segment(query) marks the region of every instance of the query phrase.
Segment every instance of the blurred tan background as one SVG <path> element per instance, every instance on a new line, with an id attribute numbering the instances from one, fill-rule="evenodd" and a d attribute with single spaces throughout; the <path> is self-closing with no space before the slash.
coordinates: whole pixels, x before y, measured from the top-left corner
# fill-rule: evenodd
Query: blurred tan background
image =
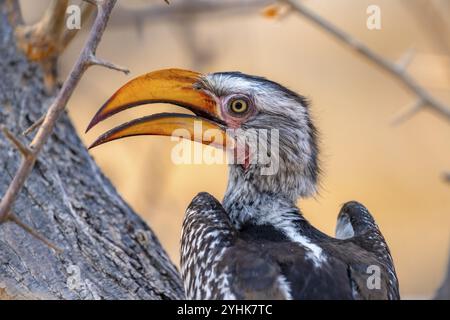
<path id="1" fill-rule="evenodd" d="M 314 225 L 333 236 L 337 213 L 344 202 L 354 199 L 364 203 L 375 216 L 392 250 L 403 296 L 425 298 L 432 296 L 442 280 L 448 257 L 450 240 L 450 185 L 443 182 L 442 173 L 450 168 L 450 126 L 448 121 L 424 110 L 402 125 L 394 127 L 389 122 L 398 111 L 414 101 L 414 97 L 392 78 L 295 14 L 279 20 L 266 19 L 256 10 L 244 15 L 236 12 L 150 18 L 141 22 L 140 30 L 132 20 L 128 23 L 113 18 L 100 46 L 99 56 L 129 68 L 133 72 L 128 76 L 101 68 L 90 68 L 69 104 L 68 110 L 83 140 L 87 144 L 113 125 L 152 112 L 167 110 L 167 105 L 150 110 L 144 106 L 117 116 L 86 135 L 84 131 L 92 115 L 116 89 L 133 77 L 152 70 L 170 67 L 186 68 L 206 72 L 238 70 L 247 73 L 261 75 L 281 83 L 311 99 L 315 122 L 321 133 L 321 158 L 323 173 L 320 192 L 315 198 L 302 200 L 298 202 L 305 215 Z M 197 192 L 207 191 L 221 199 L 225 190 L 227 175 L 226 165 L 174 165 L 169 158 L 174 142 L 162 137 L 136 137 L 108 144 L 92 151 L 92 155 L 123 196 L 154 230 L 174 262 L 178 264 L 181 226 L 184 210 Z M 391 60 L 398 60 L 407 49 L 414 47 L 418 52 L 408 70 L 440 100 L 450 103 L 450 71 L 449 40 L 439 36 L 425 11 L 420 9 L 421 0 L 306 0 L 308 7 L 363 41 L 371 48 Z M 62 80 L 71 67 L 86 36 L 82 32 L 60 62 Z M 369 31 L 366 27 L 366 9 L 372 3 L 381 7 L 382 30 Z M 47 5 L 47 1 L 22 0 L 26 20 L 35 21 Z M 150 5 L 160 1 L 122 1 L 121 5 L 133 6 Z"/>

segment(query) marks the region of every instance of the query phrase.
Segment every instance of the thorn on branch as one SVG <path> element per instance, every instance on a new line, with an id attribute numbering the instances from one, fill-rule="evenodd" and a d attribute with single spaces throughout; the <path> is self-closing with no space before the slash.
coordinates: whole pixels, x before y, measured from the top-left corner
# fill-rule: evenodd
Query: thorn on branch
<path id="1" fill-rule="evenodd" d="M 63 249 L 60 248 L 55 245 L 35 230 L 21 221 L 17 216 L 11 213 L 7 216 L 7 220 L 8 220 L 14 223 L 20 227 L 25 231 L 55 251 L 59 254 L 63 252 Z"/>
<path id="2" fill-rule="evenodd" d="M 22 135 L 27 136 L 34 131 L 39 127 L 41 126 L 45 119 L 45 115 L 43 115 L 22 133 Z"/>
<path id="3" fill-rule="evenodd" d="M 413 105 L 409 106 L 408 107 L 401 110 L 393 117 L 391 121 L 391 125 L 396 126 L 398 126 L 412 117 L 423 108 L 426 104 L 420 99 L 418 99 Z"/>
<path id="4" fill-rule="evenodd" d="M 410 48 L 405 52 L 397 63 L 397 68 L 400 73 L 401 73 L 405 72 L 413 60 L 416 53 L 416 49 L 414 48 Z"/>
<path id="5" fill-rule="evenodd" d="M 131 72 L 127 68 L 119 66 L 105 60 L 103 60 L 99 58 L 94 55 L 91 55 L 88 60 L 88 64 L 91 65 L 96 65 L 106 67 L 106 68 L 122 72 L 126 75 L 127 75 Z"/>
<path id="6" fill-rule="evenodd" d="M 11 142 L 16 148 L 23 156 L 23 157 L 28 158 L 32 156 L 34 154 L 32 149 L 27 146 L 27 145 L 23 143 L 13 134 L 5 127 L 3 125 L 2 130 L 7 139 L 11 141 Z"/>

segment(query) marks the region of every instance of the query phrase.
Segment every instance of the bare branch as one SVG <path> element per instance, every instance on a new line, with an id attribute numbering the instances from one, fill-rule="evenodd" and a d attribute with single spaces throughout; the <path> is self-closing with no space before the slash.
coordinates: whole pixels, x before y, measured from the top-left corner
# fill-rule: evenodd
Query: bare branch
<path id="1" fill-rule="evenodd" d="M 450 122 L 450 107 L 438 100 L 433 96 L 404 70 L 396 64 L 391 62 L 372 50 L 359 40 L 351 36 L 314 12 L 309 9 L 300 2 L 292 0 L 278 0 L 291 6 L 293 10 L 313 23 L 321 29 L 334 37 L 360 55 L 373 63 L 391 75 L 416 96 L 419 100 L 423 101 L 422 108 L 426 107 L 441 115 Z"/>
<path id="2" fill-rule="evenodd" d="M 20 227 L 28 233 L 46 245 L 54 250 L 58 253 L 62 253 L 63 249 L 60 248 L 55 245 L 35 230 L 21 221 L 17 216 L 12 213 L 8 215 L 7 220 L 8 220 L 14 223 Z"/>
<path id="3" fill-rule="evenodd" d="M 28 158 L 32 156 L 33 156 L 33 150 L 32 150 L 25 144 L 24 144 L 13 134 L 5 127 L 2 126 L 2 130 L 7 139 L 11 141 L 11 142 L 17 149 L 22 155 L 24 158 Z"/>
<path id="4" fill-rule="evenodd" d="M 30 156 L 23 159 L 13 179 L 0 203 L 0 221 L 4 221 L 11 210 L 12 206 L 33 168 L 39 153 L 53 131 L 57 121 L 63 112 L 71 96 L 78 84 L 82 76 L 91 63 L 90 59 L 95 53 L 104 31 L 114 6 L 117 0 L 111 0 L 109 1 L 103 1 L 98 3 L 98 12 L 90 33 L 81 53 L 54 101 L 47 112 L 44 121 L 29 147 L 34 151 Z"/>
<path id="5" fill-rule="evenodd" d="M 45 117 L 45 115 L 43 115 L 22 133 L 22 135 L 27 136 L 41 126 L 44 121 Z"/>
<path id="6" fill-rule="evenodd" d="M 106 67 L 106 68 L 122 72 L 126 75 L 127 75 L 131 72 L 127 68 L 119 66 L 116 65 L 107 61 L 103 60 L 99 58 L 94 55 L 91 55 L 89 58 L 89 65 L 96 65 Z"/>
<path id="7" fill-rule="evenodd" d="M 407 50 L 399 60 L 397 63 L 397 65 L 398 71 L 403 73 L 406 72 L 406 71 L 413 59 L 416 53 L 416 52 L 415 48 L 409 48 L 411 49 Z"/>
<path id="8" fill-rule="evenodd" d="M 391 121 L 391 125 L 392 125 L 396 126 L 401 124 L 412 117 L 424 107 L 424 103 L 422 100 L 418 99 L 412 105 L 407 107 L 407 108 L 400 110 L 397 115 L 394 116 Z"/>

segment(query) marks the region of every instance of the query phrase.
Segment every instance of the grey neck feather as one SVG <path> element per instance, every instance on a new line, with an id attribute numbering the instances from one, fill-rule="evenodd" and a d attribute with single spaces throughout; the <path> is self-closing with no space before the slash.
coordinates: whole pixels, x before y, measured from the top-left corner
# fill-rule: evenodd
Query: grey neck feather
<path id="1" fill-rule="evenodd" d="M 230 165 L 229 170 L 229 177 L 227 189 L 224 197 L 223 204 L 226 211 L 235 227 L 239 229 L 242 225 L 248 222 L 256 224 L 264 224 L 272 222 L 270 218 L 273 214 L 280 216 L 293 216 L 295 220 L 300 217 L 300 212 L 296 205 L 297 196 L 290 189 L 283 190 L 278 187 L 273 182 L 274 177 L 261 176 L 257 178 L 252 177 L 257 169 L 253 168 L 245 172 L 239 165 Z M 296 179 L 289 179 L 292 181 Z"/>

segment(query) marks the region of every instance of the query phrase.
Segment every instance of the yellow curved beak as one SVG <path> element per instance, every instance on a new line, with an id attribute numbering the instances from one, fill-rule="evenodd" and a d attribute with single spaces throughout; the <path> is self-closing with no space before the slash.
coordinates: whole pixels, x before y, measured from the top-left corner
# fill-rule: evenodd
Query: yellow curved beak
<path id="1" fill-rule="evenodd" d="M 99 110 L 95 115 L 88 126 L 86 132 L 90 130 L 93 126 L 117 113 L 129 108 L 145 104 L 168 103 L 180 106 L 191 110 L 196 115 L 190 115 L 171 113 L 157 114 L 128 122 L 109 131 L 98 138 L 90 147 L 91 148 L 110 141 L 126 137 L 140 135 L 155 135 L 172 136 L 177 129 L 186 130 L 190 135 L 184 137 L 195 141 L 220 147 L 224 147 L 233 140 L 226 135 L 224 123 L 221 118 L 219 108 L 214 98 L 198 87 L 202 75 L 196 72 L 178 69 L 166 69 L 148 73 L 132 80 L 119 89 Z M 197 129 L 200 122 L 201 134 Z M 178 131 L 175 135 L 180 136 Z"/>

